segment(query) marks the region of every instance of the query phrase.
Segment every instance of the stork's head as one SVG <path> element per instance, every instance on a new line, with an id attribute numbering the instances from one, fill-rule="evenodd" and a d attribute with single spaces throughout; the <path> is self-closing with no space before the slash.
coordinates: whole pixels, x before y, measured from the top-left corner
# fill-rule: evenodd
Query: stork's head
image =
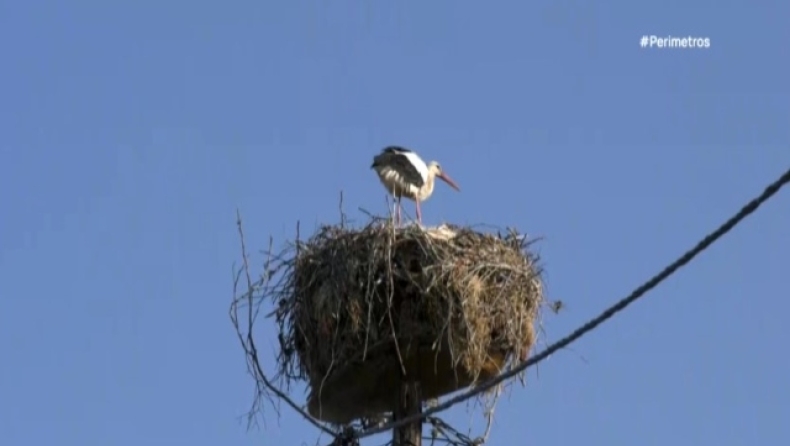
<path id="1" fill-rule="evenodd" d="M 453 179 L 448 176 L 442 169 L 440 165 L 437 161 L 431 161 L 428 165 L 428 167 L 430 174 L 441 179 L 457 191 L 460 191 L 460 189 Z"/>

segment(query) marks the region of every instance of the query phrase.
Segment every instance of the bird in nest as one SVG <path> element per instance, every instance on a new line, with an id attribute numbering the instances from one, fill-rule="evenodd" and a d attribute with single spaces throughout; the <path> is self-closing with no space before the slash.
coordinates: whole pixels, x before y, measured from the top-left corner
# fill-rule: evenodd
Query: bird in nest
<path id="1" fill-rule="evenodd" d="M 401 201 L 403 197 L 407 198 L 415 202 L 416 208 L 416 215 L 418 223 L 422 223 L 421 203 L 425 201 L 433 194 L 435 183 L 435 178 L 440 178 L 454 189 L 460 193 L 460 189 L 453 179 L 443 170 L 438 162 L 434 161 L 427 163 L 414 151 L 398 146 L 389 146 L 382 149 L 381 153 L 375 156 L 371 168 L 375 171 L 384 187 L 395 199 L 393 217 L 397 225 L 401 225 Z"/>

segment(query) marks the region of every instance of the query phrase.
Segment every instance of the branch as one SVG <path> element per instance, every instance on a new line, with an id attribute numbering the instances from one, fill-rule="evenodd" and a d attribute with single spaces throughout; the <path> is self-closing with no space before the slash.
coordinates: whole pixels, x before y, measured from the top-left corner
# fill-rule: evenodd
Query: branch
<path id="1" fill-rule="evenodd" d="M 245 240 L 240 213 L 237 209 L 237 227 L 240 238 L 243 261 L 242 269 L 236 274 L 236 279 L 234 283 L 234 299 L 231 306 L 231 319 L 248 360 L 248 367 L 255 378 L 258 389 L 258 394 L 251 413 L 258 407 L 258 399 L 264 395 L 274 406 L 273 396 L 284 402 L 290 407 L 318 429 L 336 439 L 339 435 L 311 416 L 274 384 L 265 373 L 260 363 L 257 350 L 252 333 L 256 314 L 254 296 L 256 286 L 251 277 Z M 246 304 L 247 314 L 246 336 L 242 333 L 239 322 L 238 311 L 240 302 Z M 270 238 L 268 254 L 264 267 L 265 275 L 262 279 L 264 283 L 269 280 L 270 265 L 272 257 L 272 246 L 273 242 Z M 240 298 L 236 293 L 238 281 L 243 272 L 246 282 L 246 291 Z"/>

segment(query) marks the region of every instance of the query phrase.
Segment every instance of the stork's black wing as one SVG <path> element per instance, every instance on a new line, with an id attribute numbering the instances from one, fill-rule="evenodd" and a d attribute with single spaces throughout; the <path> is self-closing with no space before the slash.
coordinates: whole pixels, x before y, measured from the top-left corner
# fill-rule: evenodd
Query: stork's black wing
<path id="1" fill-rule="evenodd" d="M 421 187 L 425 184 L 423 178 L 419 171 L 411 162 L 405 154 L 414 152 L 399 146 L 388 146 L 382 150 L 380 154 L 374 157 L 371 168 L 379 168 L 388 167 L 398 172 L 408 183 L 413 184 L 418 187 Z"/>

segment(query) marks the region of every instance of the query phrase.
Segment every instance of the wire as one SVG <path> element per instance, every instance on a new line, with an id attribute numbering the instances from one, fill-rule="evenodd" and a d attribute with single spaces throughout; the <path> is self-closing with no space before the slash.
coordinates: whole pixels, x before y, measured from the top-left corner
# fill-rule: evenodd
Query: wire
<path id="1" fill-rule="evenodd" d="M 362 438 L 391 430 L 427 417 L 438 412 L 444 411 L 457 404 L 465 401 L 521 373 L 530 367 L 539 363 L 557 351 L 566 347 L 621 311 L 641 297 L 688 263 L 756 210 L 790 181 L 790 168 L 781 177 L 766 187 L 762 193 L 744 206 L 740 210 L 717 229 L 706 236 L 691 249 L 656 275 L 637 288 L 629 295 L 618 302 L 565 337 L 551 345 L 527 361 L 522 363 L 510 370 L 480 384 L 480 385 L 419 414 L 412 415 L 399 420 L 395 420 L 382 426 L 358 433 L 357 438 Z"/>

